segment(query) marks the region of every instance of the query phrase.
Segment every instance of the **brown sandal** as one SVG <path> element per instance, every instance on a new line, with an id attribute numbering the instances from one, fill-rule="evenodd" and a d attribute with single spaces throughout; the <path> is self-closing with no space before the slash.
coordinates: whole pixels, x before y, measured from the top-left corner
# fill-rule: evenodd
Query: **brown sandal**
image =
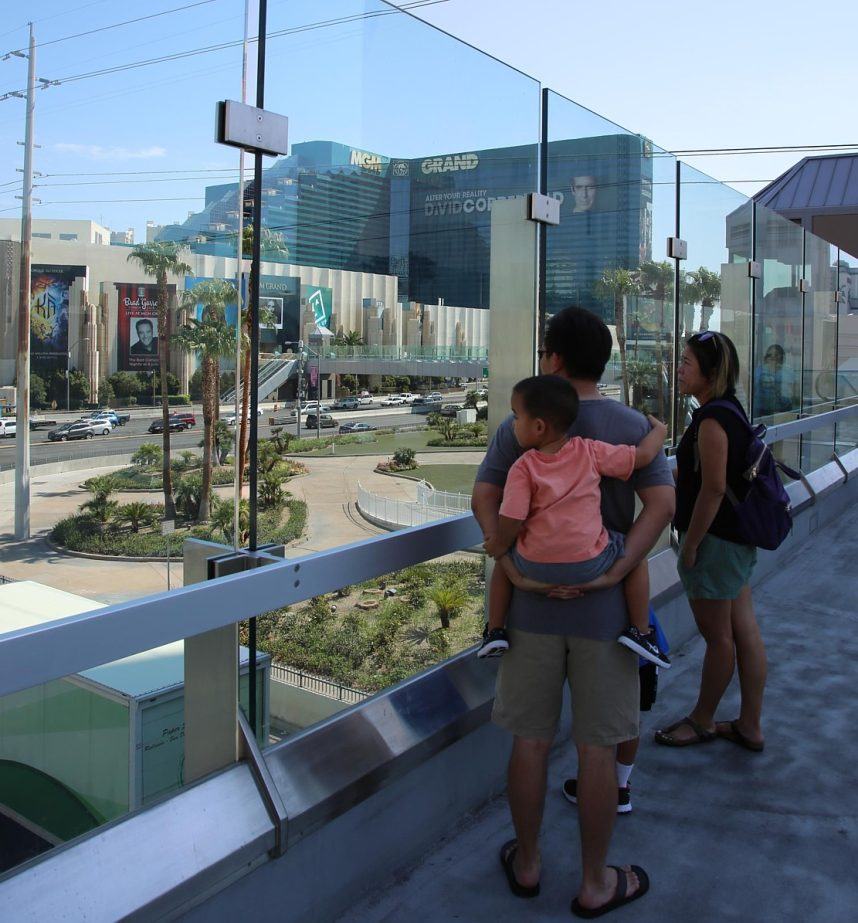
<path id="1" fill-rule="evenodd" d="M 665 746 L 682 747 L 711 742 L 718 736 L 715 731 L 708 731 L 692 719 L 686 716 L 667 728 L 656 731 L 654 736 L 655 742 Z M 689 726 L 696 736 L 686 739 L 677 739 L 670 734 L 682 726 Z"/>
<path id="2" fill-rule="evenodd" d="M 762 752 L 764 749 L 764 741 L 753 741 L 746 737 L 738 728 L 738 721 L 734 720 L 727 723 L 725 721 L 726 727 L 720 728 L 716 724 L 716 735 L 737 744 L 742 747 L 752 752 Z"/>

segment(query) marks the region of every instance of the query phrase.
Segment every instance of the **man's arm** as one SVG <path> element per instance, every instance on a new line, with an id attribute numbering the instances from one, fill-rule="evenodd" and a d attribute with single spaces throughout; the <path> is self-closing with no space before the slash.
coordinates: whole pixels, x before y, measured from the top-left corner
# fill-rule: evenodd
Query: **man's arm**
<path id="1" fill-rule="evenodd" d="M 625 538 L 625 552 L 605 574 L 613 584 L 619 582 L 642 560 L 646 558 L 673 517 L 675 510 L 675 488 L 668 485 L 642 487 L 636 492 L 642 503 L 642 509 Z"/>
<path id="2" fill-rule="evenodd" d="M 503 488 L 494 484 L 486 482 L 476 482 L 472 492 L 472 511 L 486 537 L 494 536 L 497 532 L 499 511 L 503 495 Z"/>

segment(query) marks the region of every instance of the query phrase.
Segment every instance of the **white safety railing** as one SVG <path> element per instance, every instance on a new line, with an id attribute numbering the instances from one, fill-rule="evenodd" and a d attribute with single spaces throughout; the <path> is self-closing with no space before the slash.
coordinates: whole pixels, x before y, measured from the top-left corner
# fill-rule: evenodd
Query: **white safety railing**
<path id="1" fill-rule="evenodd" d="M 417 502 L 427 508 L 458 513 L 471 511 L 471 499 L 470 494 L 449 491 L 437 490 L 425 481 L 421 481 L 418 485 L 417 492 Z"/>
<path id="2" fill-rule="evenodd" d="M 359 482 L 358 487 L 357 507 L 361 514 L 371 522 L 385 528 L 395 529 L 422 525 L 460 514 L 461 510 L 451 510 L 429 507 L 417 501 L 400 500 L 386 497 L 368 491 Z"/>

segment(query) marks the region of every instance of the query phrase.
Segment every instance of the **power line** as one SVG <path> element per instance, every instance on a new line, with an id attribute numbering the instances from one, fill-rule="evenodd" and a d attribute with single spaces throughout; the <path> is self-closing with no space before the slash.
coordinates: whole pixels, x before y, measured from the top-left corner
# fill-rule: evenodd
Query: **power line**
<path id="1" fill-rule="evenodd" d="M 198 0 L 196 2 L 172 9 L 124 21 L 78 33 L 49 41 L 40 43 L 36 46 L 40 48 L 78 38 L 87 36 L 121 27 L 127 25 L 137 23 L 216 2 L 216 0 Z"/>
<path id="2" fill-rule="evenodd" d="M 220 43 L 111 67 L 43 82 L 44 86 L 56 86 L 158 64 L 171 62 L 230 49 L 242 45 L 244 40 L 233 40 Z M 267 39 L 277 38 L 330 27 L 336 25 L 393 15 L 399 12 L 450 2 L 450 0 L 413 0 L 393 9 L 374 11 L 307 24 L 276 31 L 268 34 Z M 1 102 L 24 91 L 11 91 L 0 97 Z M 250 41 L 255 42 L 258 37 L 251 37 Z"/>

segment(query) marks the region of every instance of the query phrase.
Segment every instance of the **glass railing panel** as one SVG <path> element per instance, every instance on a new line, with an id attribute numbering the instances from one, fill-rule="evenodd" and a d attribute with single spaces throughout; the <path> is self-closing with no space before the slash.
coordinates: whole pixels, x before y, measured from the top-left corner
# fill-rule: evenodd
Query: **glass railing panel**
<path id="1" fill-rule="evenodd" d="M 259 647 L 271 657 L 269 743 L 273 744 L 477 644 L 483 632 L 485 595 L 484 554 L 468 550 L 431 560 L 265 614 L 258 619 Z"/>
<path id="2" fill-rule="evenodd" d="M 301 2 L 271 6 L 268 21 L 266 107 L 289 117 L 289 153 L 265 160 L 263 177 L 260 366 L 281 369 L 267 378 L 259 432 L 261 464 L 285 475 L 280 486 L 304 522 L 291 541 L 310 552 L 446 516 L 466 507 L 477 465 L 488 441 L 484 386 L 488 380 L 492 267 L 509 259 L 508 248 L 492 234 L 499 221 L 497 205 L 536 190 L 539 90 L 537 82 L 389 5 L 375 0 L 336 0 L 320 17 L 317 3 Z M 260 516 L 270 517 L 278 493 L 275 474 L 260 470 Z M 220 208 L 238 210 L 235 184 L 210 189 Z M 415 66 L 418 60 L 445 60 L 443 72 Z M 532 295 L 521 311 L 535 312 Z M 528 257 L 535 272 L 535 246 Z"/>
<path id="3" fill-rule="evenodd" d="M 236 242 L 237 215 L 207 211 L 207 186 L 237 181 L 238 154 L 213 142 L 214 101 L 240 95 L 243 13 L 236 6 L 217 0 L 204 16 L 184 5 L 113 29 L 102 4 L 36 24 L 38 72 L 60 81 L 37 95 L 35 168 L 39 173 L 34 207 L 31 286 L 31 540 L 13 546 L 14 485 L 11 472 L 18 437 L 0 441 L 0 527 L 4 573 L 110 602 L 167 590 L 167 547 L 171 545 L 170 587 L 181 585 L 181 566 L 174 563 L 184 538 L 208 530 L 198 520 L 204 470 L 202 440 L 215 411 L 203 407 L 201 334 L 216 327 L 228 350 L 234 306 L 218 306 L 199 284 L 235 276 L 195 247 L 202 226 L 184 216 L 206 213 L 219 240 Z M 0 310 L 0 395 L 14 405 L 15 347 L 8 309 L 16 311 L 20 214 L 9 210 L 0 223 L 0 283 L 4 292 L 15 291 Z M 173 489 L 165 499 L 163 477 L 162 357 L 168 413 L 192 415 L 170 418 L 167 468 Z M 3 139 L 23 137 L 23 106 L 4 106 Z M 4 182 L 15 180 L 22 149 L 9 141 L 0 157 Z M 231 463 L 228 450 L 212 479 L 216 497 L 230 494 Z M 16 57 L 7 76 L 13 89 L 26 84 L 26 62 Z M 166 305 L 161 302 L 157 276 L 159 261 L 165 266 Z M 175 335 L 195 321 L 205 325 L 180 343 Z M 3 38 L 12 47 L 26 47 L 25 30 Z M 74 422 L 101 409 L 115 411 L 79 426 Z M 220 374 L 231 374 L 233 359 L 219 355 Z M 161 534 L 164 515 L 175 525 L 170 538 Z M 201 298 L 184 299 L 193 284 Z M 71 553 L 104 556 L 107 560 L 78 557 Z"/>
<path id="4" fill-rule="evenodd" d="M 682 338 L 704 330 L 719 331 L 732 339 L 739 355 L 740 373 L 737 395 L 745 407 L 749 406 L 751 363 L 751 280 L 748 273 L 751 250 L 752 207 L 748 199 L 738 191 L 682 163 L 680 177 L 680 236 L 687 241 L 688 258 L 682 265 L 680 328 Z M 681 435 L 689 421 L 689 409 L 684 398 L 679 397 L 677 437 Z"/>
<path id="5" fill-rule="evenodd" d="M 802 387 L 802 415 L 821 413 L 834 408 L 836 395 L 831 392 L 831 381 L 837 363 L 838 314 L 836 297 L 837 275 L 837 248 L 808 232 L 805 236 L 805 266 L 804 275 L 810 289 L 805 293 L 804 348 Z"/>
<path id="6" fill-rule="evenodd" d="M 827 382 L 818 382 L 818 386 L 826 386 L 828 394 L 833 393 L 838 407 L 858 403 L 858 259 L 843 249 L 837 251 L 837 287 L 839 293 L 837 307 L 837 359 L 835 372 Z M 858 444 L 858 417 L 837 425 L 836 440 L 838 453 L 850 451 Z"/>
<path id="7" fill-rule="evenodd" d="M 555 93 L 548 94 L 548 193 L 561 201 L 559 226 L 547 230 L 545 303 L 548 316 L 571 304 L 593 310 L 612 328 L 616 349 L 602 382 L 606 395 L 669 420 L 672 406 L 673 320 L 674 263 L 665 258 L 665 241 L 674 231 L 675 201 L 675 159 L 643 137 L 631 133 Z"/>
<path id="8" fill-rule="evenodd" d="M 838 306 L 836 299 L 837 283 L 837 248 L 812 234 L 805 233 L 805 264 L 804 275 L 808 289 L 805 296 L 804 337 L 802 381 L 802 411 L 804 416 L 826 412 L 835 408 L 835 395 L 831 393 L 831 383 L 837 364 Z M 803 435 L 801 447 L 801 466 L 806 471 L 821 466 L 830 460 L 835 447 L 835 431 L 833 424 Z"/>
<path id="9" fill-rule="evenodd" d="M 803 329 L 804 320 L 801 284 L 804 270 L 803 255 L 803 232 L 800 226 L 764 207 L 756 206 L 756 259 L 761 267 L 762 275 L 755 287 L 755 302 L 754 375 L 752 405 L 754 418 L 770 425 L 795 419 L 800 415 Z M 778 444 L 774 449 L 776 455 L 792 467 L 798 467 L 800 459 L 799 438 Z"/>
<path id="10" fill-rule="evenodd" d="M 186 725 L 185 642 L 180 640 L 0 696 L 0 872 L 5 872 L 23 862 L 176 793 L 186 784 Z M 0 584 L 0 635 L 32 627 L 49 628 L 52 621 L 102 608 L 93 598 L 28 581 Z M 268 739 L 270 656 L 260 652 L 257 662 L 260 743 Z M 238 654 L 242 700 L 246 700 L 248 677 L 248 649 L 241 647 Z"/>

